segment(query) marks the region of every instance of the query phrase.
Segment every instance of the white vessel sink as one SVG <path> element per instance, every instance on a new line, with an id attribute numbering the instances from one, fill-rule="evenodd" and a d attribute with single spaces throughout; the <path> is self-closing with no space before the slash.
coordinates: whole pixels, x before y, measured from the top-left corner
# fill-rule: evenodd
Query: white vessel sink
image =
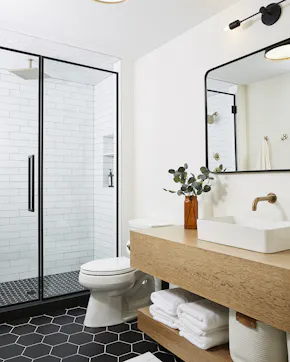
<path id="1" fill-rule="evenodd" d="M 198 219 L 198 239 L 207 241 L 263 253 L 274 253 L 290 249 L 290 222 L 276 222 L 255 218 L 243 219 L 230 216 L 205 219 Z"/>

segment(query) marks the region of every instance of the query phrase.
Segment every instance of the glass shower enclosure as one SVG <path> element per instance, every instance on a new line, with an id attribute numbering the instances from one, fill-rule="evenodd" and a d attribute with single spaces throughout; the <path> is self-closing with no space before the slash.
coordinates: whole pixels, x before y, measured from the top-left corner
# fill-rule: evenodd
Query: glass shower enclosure
<path id="1" fill-rule="evenodd" d="M 81 265 L 91 260 L 116 256 L 118 252 L 118 211 L 118 72 L 110 71 L 0 47 L 0 213 L 0 311 L 24 303 L 40 303 L 46 299 L 83 292 L 83 288 L 78 284 L 78 273 Z"/>

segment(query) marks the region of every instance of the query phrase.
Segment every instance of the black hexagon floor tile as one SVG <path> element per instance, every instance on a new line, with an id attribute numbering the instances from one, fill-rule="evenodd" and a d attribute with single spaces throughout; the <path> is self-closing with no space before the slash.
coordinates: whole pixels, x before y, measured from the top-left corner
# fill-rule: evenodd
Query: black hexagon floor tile
<path id="1" fill-rule="evenodd" d="M 18 336 L 10 334 L 6 334 L 6 335 L 0 337 L 0 347 L 3 346 L 8 345 L 14 343 L 15 343 L 18 338 Z"/>
<path id="2" fill-rule="evenodd" d="M 60 362 L 61 360 L 61 359 L 54 356 L 48 355 L 44 356 L 43 356 L 33 360 L 33 362 Z"/>
<path id="3" fill-rule="evenodd" d="M 78 346 L 68 343 L 64 343 L 57 346 L 53 347 L 51 354 L 57 357 L 63 358 L 69 356 L 77 354 Z"/>
<path id="4" fill-rule="evenodd" d="M 116 342 L 106 346 L 106 352 L 115 356 L 119 356 L 127 354 L 130 352 L 131 352 L 131 345 L 126 343 L 118 342 Z"/>
<path id="5" fill-rule="evenodd" d="M 0 335 L 3 335 L 8 333 L 12 330 L 12 326 L 9 326 L 5 324 L 1 324 L 3 325 L 0 325 Z"/>
<path id="6" fill-rule="evenodd" d="M 170 354 L 159 352 L 155 353 L 154 355 L 163 362 L 175 362 L 174 356 L 173 356 Z"/>
<path id="7" fill-rule="evenodd" d="M 108 332 L 103 332 L 96 335 L 95 334 L 94 340 L 97 342 L 104 344 L 109 344 L 118 340 L 118 335 L 114 333 Z"/>
<path id="8" fill-rule="evenodd" d="M 83 356 L 76 354 L 77 355 L 73 355 L 62 359 L 62 362 L 89 362 L 91 358 Z"/>
<path id="9" fill-rule="evenodd" d="M 48 345 L 53 346 L 61 344 L 67 342 L 68 338 L 69 338 L 68 335 L 66 335 L 62 333 L 55 333 L 48 335 L 44 337 L 43 343 L 44 343 Z"/>
<path id="10" fill-rule="evenodd" d="M 22 356 L 17 356 L 13 358 L 11 358 L 7 361 L 12 362 L 29 362 L 33 361 L 29 358 L 21 355 Z"/>
<path id="11" fill-rule="evenodd" d="M 72 323 L 68 324 L 67 324 L 63 326 L 62 326 L 60 330 L 61 332 L 69 335 L 81 332 L 83 330 L 83 326 L 78 324 Z"/>
<path id="12" fill-rule="evenodd" d="M 85 315 L 86 311 L 86 309 L 84 308 L 79 307 L 75 308 L 69 309 L 67 311 L 67 315 L 73 316 L 75 317 Z"/>
<path id="13" fill-rule="evenodd" d="M 64 325 L 69 324 L 74 322 L 74 318 L 70 316 L 66 315 L 62 315 L 64 316 L 59 316 L 54 318 L 53 323 L 60 325 Z"/>
<path id="14" fill-rule="evenodd" d="M 23 325 L 17 326 L 12 329 L 12 333 L 18 335 L 22 335 L 32 333 L 36 330 L 36 326 L 28 324 Z"/>
<path id="15" fill-rule="evenodd" d="M 44 356 L 49 354 L 51 350 L 51 346 L 46 345 L 42 343 L 27 347 L 24 352 L 23 355 L 29 357 L 33 359 Z"/>
<path id="16" fill-rule="evenodd" d="M 47 335 L 58 332 L 60 328 L 60 326 L 51 323 L 46 325 L 37 327 L 37 328 L 36 332 L 40 334 Z"/>
<path id="17" fill-rule="evenodd" d="M 117 362 L 118 360 L 118 358 L 107 354 L 104 354 L 100 355 L 91 359 L 91 362 Z"/>
<path id="18" fill-rule="evenodd" d="M 84 327 L 84 331 L 90 333 L 95 334 L 100 333 L 106 331 L 106 327 L 100 327 L 94 328 L 88 327 Z"/>
<path id="19" fill-rule="evenodd" d="M 105 346 L 95 342 L 91 342 L 84 345 L 80 346 L 79 350 L 79 354 L 88 357 L 93 357 L 104 353 L 105 347 Z"/>
<path id="20" fill-rule="evenodd" d="M 138 341 L 142 341 L 143 340 L 143 336 L 142 333 L 135 331 L 129 331 L 120 334 L 120 340 L 125 342 L 133 344 L 134 343 Z"/>
<path id="21" fill-rule="evenodd" d="M 119 333 L 127 331 L 131 328 L 130 327 L 128 324 L 121 324 L 117 325 L 108 327 L 108 330 L 116 333 Z"/>
<path id="22" fill-rule="evenodd" d="M 44 338 L 43 335 L 41 335 L 37 333 L 32 333 L 21 336 L 18 340 L 17 343 L 24 346 L 28 346 L 36 344 L 42 342 L 43 338 Z"/>
<path id="23" fill-rule="evenodd" d="M 0 362 L 95 362 L 123 362 L 147 352 L 151 352 L 163 362 L 182 362 L 138 329 L 136 320 L 122 324 L 113 326 L 96 328 L 88 328 L 83 325 L 85 309 L 81 307 L 65 310 L 49 311 L 44 315 L 37 316 L 30 318 L 24 318 L 6 323 L 0 325 Z"/>
<path id="24" fill-rule="evenodd" d="M 28 323 L 39 326 L 43 325 L 48 324 L 52 321 L 52 317 L 44 316 L 40 316 L 32 318 L 31 318 L 30 322 Z"/>
<path id="25" fill-rule="evenodd" d="M 24 347 L 16 344 L 10 344 L 12 345 L 5 346 L 0 348 L 0 358 L 4 359 L 4 360 L 21 355 L 24 349 Z"/>
<path id="26" fill-rule="evenodd" d="M 86 332 L 81 332 L 79 333 L 74 334 L 69 337 L 69 342 L 77 345 L 81 345 L 86 344 L 93 341 L 93 335 Z"/>
<path id="27" fill-rule="evenodd" d="M 150 353 L 156 352 L 158 351 L 157 344 L 151 342 L 145 341 L 140 341 L 142 342 L 138 342 L 134 344 L 133 345 L 133 351 L 138 353 L 143 354 L 147 352 L 152 352 Z"/>

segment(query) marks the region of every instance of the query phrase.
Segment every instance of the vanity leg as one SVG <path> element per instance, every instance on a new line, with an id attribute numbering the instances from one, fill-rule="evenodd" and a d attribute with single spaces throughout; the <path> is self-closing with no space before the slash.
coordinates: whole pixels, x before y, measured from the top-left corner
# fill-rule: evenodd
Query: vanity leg
<path id="1" fill-rule="evenodd" d="M 169 283 L 166 282 L 162 280 L 161 283 L 161 288 L 162 290 L 169 289 Z"/>

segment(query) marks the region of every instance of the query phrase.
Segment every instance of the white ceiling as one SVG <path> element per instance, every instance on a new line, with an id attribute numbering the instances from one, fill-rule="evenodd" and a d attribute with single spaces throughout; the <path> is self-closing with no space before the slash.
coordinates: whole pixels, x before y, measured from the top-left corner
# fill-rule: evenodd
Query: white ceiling
<path id="1" fill-rule="evenodd" d="M 129 0 L 120 4 L 110 5 L 98 3 L 90 0 L 0 0 L 1 9 L 0 16 L 0 28 L 20 32 L 37 37 L 72 45 L 119 57 L 135 59 L 149 52 L 227 7 L 240 0 Z"/>

